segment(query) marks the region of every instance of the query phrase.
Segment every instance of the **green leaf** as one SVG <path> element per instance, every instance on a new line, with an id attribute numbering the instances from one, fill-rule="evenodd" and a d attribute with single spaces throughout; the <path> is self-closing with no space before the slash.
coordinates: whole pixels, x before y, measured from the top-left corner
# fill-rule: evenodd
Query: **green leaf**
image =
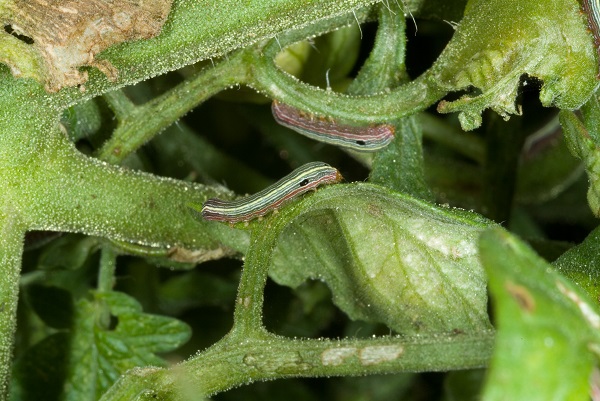
<path id="1" fill-rule="evenodd" d="M 590 298 L 596 300 L 596 305 L 600 300 L 600 254 L 597 249 L 600 249 L 600 227 L 591 232 L 582 243 L 566 252 L 552 264 L 561 272 L 561 273 L 585 290 Z"/>
<path id="2" fill-rule="evenodd" d="M 15 362 L 13 370 L 13 379 L 11 385 L 11 400 L 18 401 L 36 401 L 41 400 L 50 401 L 59 400 L 63 391 L 63 385 L 67 372 L 67 365 L 70 340 L 69 334 L 65 332 L 60 332 L 47 337 L 30 348 Z"/>
<path id="3" fill-rule="evenodd" d="M 70 293 L 63 289 L 52 286 L 36 285 L 26 286 L 26 296 L 27 300 L 36 313 L 48 326 L 59 329 L 65 329 L 70 327 L 72 322 L 74 309 L 73 300 Z"/>
<path id="4" fill-rule="evenodd" d="M 583 175 L 583 169 L 581 163 L 568 149 L 565 138 L 556 120 L 554 120 L 544 128 L 536 136 L 526 139 L 521 161 L 521 166 L 518 173 L 517 190 L 517 197 L 521 202 L 530 203 L 539 203 L 554 198 L 567 189 L 578 179 Z"/>
<path id="5" fill-rule="evenodd" d="M 309 218 L 299 218 L 284 231 L 277 249 L 271 275 L 280 284 L 296 287 L 309 277 L 325 281 L 332 290 L 335 303 L 353 319 L 382 322 L 400 333 L 469 331 L 489 328 L 485 277 L 477 256 L 476 241 L 481 231 L 492 223 L 476 215 L 460 210 L 442 208 L 371 185 L 354 184 L 332 186 L 318 192 L 319 202 L 308 209 L 312 211 Z"/>
<path id="6" fill-rule="evenodd" d="M 520 108 L 515 104 L 522 75 L 536 77 L 543 81 L 540 98 L 543 105 L 569 109 L 577 108 L 587 100 L 596 88 L 597 60 L 591 37 L 587 31 L 587 24 L 576 1 L 570 0 L 541 0 L 524 2 L 520 0 L 473 0 L 468 3 L 465 15 L 452 39 L 433 67 L 438 84 L 449 91 L 458 91 L 476 87 L 476 92 L 454 101 L 441 101 L 437 110 L 443 113 L 460 112 L 459 118 L 464 130 L 470 130 L 480 126 L 483 110 L 490 108 L 506 119 L 512 114 L 521 114 Z"/>
<path id="7" fill-rule="evenodd" d="M 153 365 L 165 366 L 164 360 L 155 355 L 155 353 L 172 351 L 188 340 L 190 333 L 189 327 L 176 319 L 142 313 L 141 307 L 136 300 L 122 293 L 109 292 L 107 293 L 97 293 L 94 301 L 82 300 L 77 303 L 75 323 L 71 340 L 68 371 L 66 376 L 64 400 L 96 400 L 122 374 L 133 367 Z M 114 330 L 104 326 L 100 319 L 105 304 L 118 322 Z"/>
<path id="8" fill-rule="evenodd" d="M 70 139 L 74 142 L 91 135 L 97 132 L 100 128 L 102 124 L 102 114 L 99 106 L 96 100 L 94 99 L 73 106 L 63 112 L 62 122 L 68 132 Z"/>
<path id="9" fill-rule="evenodd" d="M 566 400 L 589 400 L 589 380 L 596 357 L 589 349 L 598 347 L 599 342 L 600 316 L 595 305 L 581 290 L 566 279 L 515 237 L 497 227 L 486 232 L 481 236 L 480 247 L 481 260 L 488 274 L 498 322 L 498 331 L 496 348 L 483 399 L 487 401 L 500 400 L 527 400 L 531 401 Z"/>
<path id="10" fill-rule="evenodd" d="M 64 235 L 51 243 L 44 251 L 41 256 L 38 265 L 38 269 L 51 270 L 63 269 L 74 270 L 81 268 L 91 255 L 97 251 L 99 246 L 99 242 L 98 238 L 92 237 L 83 237 L 79 235 Z"/>
<path id="11" fill-rule="evenodd" d="M 586 169 L 590 183 L 587 196 L 588 202 L 593 214 L 597 217 L 600 217 L 600 142 L 600 131 L 597 124 L 597 114 L 600 113 L 600 104 L 596 95 L 586 104 L 583 123 L 573 112 L 567 111 L 561 111 L 559 116 L 565 137 L 566 143 L 573 155 L 582 160 Z"/>
<path id="12" fill-rule="evenodd" d="M 204 305 L 209 305 L 224 306 L 229 304 L 235 297 L 237 287 L 233 280 L 227 280 L 219 276 L 196 270 L 172 277 L 160 286 L 158 294 L 160 301 L 161 308 L 171 314 L 178 314 L 187 309 Z"/>

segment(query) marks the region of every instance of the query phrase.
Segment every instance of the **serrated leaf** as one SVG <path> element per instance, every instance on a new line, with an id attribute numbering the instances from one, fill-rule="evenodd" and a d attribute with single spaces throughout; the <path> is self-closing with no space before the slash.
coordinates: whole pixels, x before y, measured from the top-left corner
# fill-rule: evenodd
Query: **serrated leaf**
<path id="1" fill-rule="evenodd" d="M 589 349 L 599 344 L 600 316 L 597 309 L 582 291 L 566 279 L 515 237 L 498 228 L 484 233 L 481 238 L 480 249 L 482 262 L 488 274 L 498 322 L 498 331 L 496 348 L 483 399 L 487 401 L 500 400 L 527 400 L 531 401 L 566 400 L 589 400 L 589 379 L 596 358 Z"/>
<path id="2" fill-rule="evenodd" d="M 399 333 L 469 331 L 489 328 L 485 277 L 477 256 L 476 241 L 481 231 L 492 223 L 474 214 L 459 210 L 442 208 L 371 185 L 337 185 L 317 194 L 327 194 L 309 218 L 298 219 L 283 232 L 280 244 L 276 250 L 271 275 L 278 283 L 296 287 L 309 278 L 321 279 L 327 283 L 333 292 L 334 302 L 353 319 L 382 322 Z"/>
<path id="3" fill-rule="evenodd" d="M 122 374 L 133 367 L 153 365 L 164 366 L 165 362 L 155 353 L 171 351 L 187 341 L 190 335 L 190 327 L 176 319 L 143 313 L 140 304 L 134 299 L 122 293 L 109 292 L 107 293 L 97 293 L 93 301 L 82 300 L 77 303 L 75 323 L 71 342 L 68 371 L 66 376 L 65 389 L 62 399 L 82 401 L 87 400 L 95 400 Z M 113 330 L 102 327 L 99 323 L 104 304 L 119 321 Z"/>

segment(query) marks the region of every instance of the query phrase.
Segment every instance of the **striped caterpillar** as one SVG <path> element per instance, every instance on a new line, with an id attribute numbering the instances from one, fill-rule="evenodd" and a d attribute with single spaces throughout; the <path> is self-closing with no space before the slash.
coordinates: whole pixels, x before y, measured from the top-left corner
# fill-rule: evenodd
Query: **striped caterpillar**
<path id="1" fill-rule="evenodd" d="M 323 142 L 364 152 L 374 152 L 387 146 L 394 137 L 395 130 L 393 125 L 383 124 L 367 126 L 354 126 L 339 124 L 324 118 L 314 117 L 288 105 L 275 101 L 272 104 L 272 112 L 275 119 L 278 123 L 312 139 Z"/>
<path id="2" fill-rule="evenodd" d="M 228 201 L 217 199 L 210 199 L 205 202 L 201 210 L 202 217 L 207 220 L 221 221 L 233 224 L 240 222 L 247 222 L 253 219 L 262 217 L 271 211 L 275 210 L 288 201 L 316 188 L 321 185 L 339 182 L 343 178 L 338 170 L 322 162 L 311 162 L 300 167 L 274 184 L 250 196 L 238 200 Z M 197 210 L 197 205 L 190 204 L 191 209 Z"/>

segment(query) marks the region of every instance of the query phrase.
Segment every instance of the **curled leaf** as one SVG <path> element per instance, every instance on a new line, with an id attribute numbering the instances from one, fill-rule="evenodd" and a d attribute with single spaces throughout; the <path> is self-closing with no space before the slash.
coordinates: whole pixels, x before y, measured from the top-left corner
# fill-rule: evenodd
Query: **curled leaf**
<path id="1" fill-rule="evenodd" d="M 510 114 L 520 114 L 521 110 L 515 101 L 523 75 L 543 81 L 540 98 L 543 105 L 569 109 L 577 108 L 588 99 L 597 85 L 596 75 L 598 71 L 597 62 L 591 34 L 587 31 L 585 19 L 582 15 L 577 2 L 570 0 L 549 0 L 524 2 L 519 0 L 474 0 L 469 3 L 466 13 L 453 38 L 433 68 L 438 85 L 449 91 L 475 90 L 455 101 L 441 101 L 437 107 L 440 113 L 460 112 L 459 119 L 464 129 L 471 130 L 481 125 L 481 113 L 486 109 L 491 108 L 507 120 Z"/>

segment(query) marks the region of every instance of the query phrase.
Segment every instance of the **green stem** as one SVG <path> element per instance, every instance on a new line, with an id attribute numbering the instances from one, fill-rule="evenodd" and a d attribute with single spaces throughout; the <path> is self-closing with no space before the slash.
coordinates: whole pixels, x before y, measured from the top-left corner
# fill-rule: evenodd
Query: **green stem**
<path id="1" fill-rule="evenodd" d="M 109 106 L 119 121 L 125 120 L 125 119 L 136 111 L 136 106 L 127 96 L 123 91 L 124 90 L 119 89 L 114 91 L 108 92 L 103 95 L 103 97 L 107 102 Z"/>
<path id="2" fill-rule="evenodd" d="M 219 393 L 230 388 L 261 380 L 270 380 L 293 377 L 322 377 L 429 371 L 443 371 L 483 367 L 487 365 L 492 354 L 494 335 L 491 331 L 469 334 L 461 334 L 454 336 L 383 337 L 366 339 L 345 339 L 341 340 L 311 339 L 297 340 L 273 336 L 269 338 L 226 338 L 211 348 L 172 370 L 139 369 L 124 376 L 102 397 L 102 401 L 149 400 L 173 401 L 184 399 L 184 394 L 193 394 L 198 397 Z"/>
<path id="3" fill-rule="evenodd" d="M 240 51 L 212 67 L 206 67 L 187 80 L 167 92 L 140 106 L 134 106 L 127 98 L 123 99 L 124 95 L 112 92 L 106 98 L 120 121 L 119 125 L 111 137 L 98 152 L 99 158 L 112 164 L 117 164 L 164 129 L 174 123 L 185 114 L 215 94 L 232 85 L 246 81 L 247 69 L 244 63 L 244 52 Z"/>
<path id="4" fill-rule="evenodd" d="M 115 283 L 115 275 L 117 255 L 110 246 L 105 245 L 101 251 L 99 267 L 98 280 L 97 288 L 98 292 L 111 292 Z M 97 312 L 98 314 L 98 323 L 103 329 L 108 330 L 110 325 L 110 318 L 111 314 L 109 306 L 103 301 L 99 301 L 100 304 Z"/>
<path id="5" fill-rule="evenodd" d="M 280 230 L 271 226 L 271 222 L 276 219 L 270 219 L 263 225 L 259 224 L 252 230 L 249 249 L 245 256 L 245 261 L 236 299 L 236 306 L 234 314 L 234 326 L 228 337 L 240 339 L 246 338 L 252 335 L 256 338 L 261 338 L 267 334 L 262 321 L 262 314 L 264 299 L 264 288 L 266 284 L 269 268 L 271 264 L 273 251 L 275 247 Z"/>
<path id="6" fill-rule="evenodd" d="M 272 98 L 307 112 L 340 120 L 367 124 L 380 123 L 384 121 L 391 121 L 423 110 L 443 97 L 448 92 L 438 87 L 435 81 L 434 72 L 429 70 L 415 80 L 400 86 L 390 91 L 370 96 L 352 96 L 318 88 L 299 81 L 294 77 L 279 69 L 274 62 L 274 58 L 280 50 L 280 45 L 286 45 L 302 38 L 302 34 L 296 32 L 292 35 L 279 38 L 279 42 L 272 41 L 254 55 L 252 75 L 248 84 Z"/>
<path id="7" fill-rule="evenodd" d="M 2 245 L 0 249 L 0 267 L 2 271 L 0 275 L 0 401 L 6 401 L 9 395 L 8 386 L 10 379 L 14 338 L 16 327 L 16 314 L 18 301 L 19 277 L 21 266 L 21 258 L 23 250 L 23 242 L 26 228 L 18 220 L 17 215 L 12 207 L 7 208 L 6 204 L 0 219 L 1 225 L 0 233 L 2 240 Z"/>
<path id="8" fill-rule="evenodd" d="M 196 377 L 201 378 L 203 393 L 207 395 L 222 391 L 234 385 L 246 384 L 252 381 L 301 376 L 308 377 L 328 377 L 328 376 L 425 371 L 441 371 L 480 367 L 485 366 L 490 359 L 494 336 L 492 331 L 470 335 L 443 338 L 422 336 L 418 338 L 384 337 L 373 339 L 352 339 L 334 340 L 312 339 L 295 340 L 287 338 L 277 337 L 264 341 L 255 340 L 239 347 L 239 343 L 234 344 L 226 342 L 210 350 L 200 358 L 186 362 L 186 367 L 201 368 L 195 371 Z M 223 380 L 218 374 L 226 360 L 241 360 L 229 380 Z"/>
<path id="9" fill-rule="evenodd" d="M 108 292 L 112 291 L 115 283 L 115 279 L 116 261 L 117 255 L 115 251 L 109 246 L 103 246 L 101 253 L 99 267 L 98 282 L 97 289 L 101 292 Z"/>
<path id="10" fill-rule="evenodd" d="M 375 94 L 397 86 L 399 83 L 409 81 L 405 65 L 406 47 L 406 22 L 403 9 L 397 4 L 385 5 L 382 3 L 378 5 L 378 29 L 373 48 L 371 52 L 356 77 L 349 86 L 346 93 L 357 96 Z"/>

